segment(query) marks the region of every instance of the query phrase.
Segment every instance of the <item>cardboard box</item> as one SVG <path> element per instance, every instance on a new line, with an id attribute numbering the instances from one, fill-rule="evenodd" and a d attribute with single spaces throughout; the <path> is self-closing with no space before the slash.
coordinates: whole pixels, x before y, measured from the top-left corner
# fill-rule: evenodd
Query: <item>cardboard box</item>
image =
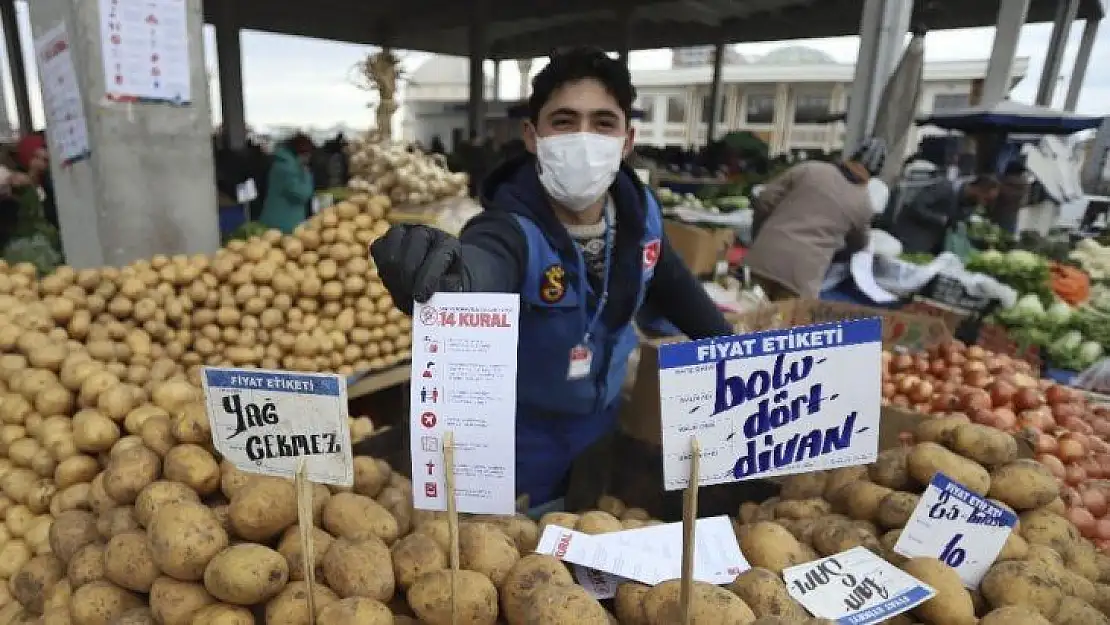
<path id="1" fill-rule="evenodd" d="M 883 345 L 888 348 L 901 347 L 912 349 L 921 349 L 952 338 L 945 324 L 941 319 L 843 303 L 808 300 L 790 300 L 766 305 L 732 317 L 737 334 L 868 317 L 880 317 L 883 322 Z M 660 399 L 658 368 L 658 348 L 664 343 L 685 340 L 681 336 L 641 341 L 634 381 L 622 407 L 619 420 L 622 430 L 635 439 L 658 446 L 661 442 Z"/>
<path id="2" fill-rule="evenodd" d="M 715 271 L 717 262 L 723 258 L 735 240 L 735 233 L 731 229 L 723 228 L 714 229 L 696 226 L 672 220 L 665 220 L 664 224 L 665 234 L 672 247 L 696 276 L 712 275 Z"/>

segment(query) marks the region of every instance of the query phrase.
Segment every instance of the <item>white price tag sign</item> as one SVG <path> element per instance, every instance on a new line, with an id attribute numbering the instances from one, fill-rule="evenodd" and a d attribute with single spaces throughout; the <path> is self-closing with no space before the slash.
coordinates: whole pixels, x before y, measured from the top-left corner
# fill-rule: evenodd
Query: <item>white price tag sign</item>
<path id="1" fill-rule="evenodd" d="M 926 489 L 894 548 L 895 552 L 907 557 L 932 557 L 938 559 L 957 571 L 965 585 L 970 588 L 976 587 L 998 555 L 1017 522 L 1016 514 L 976 494 L 941 473 L 937 473 Z"/>
<path id="2" fill-rule="evenodd" d="M 237 468 L 246 472 L 294 479 L 301 461 L 305 461 L 308 481 L 350 487 L 353 482 L 353 462 L 348 420 L 346 382 L 342 376 L 322 373 L 300 373 L 254 369 L 212 368 L 203 369 L 202 383 L 213 443 L 217 451 Z"/>
<path id="3" fill-rule="evenodd" d="M 910 610 L 935 596 L 935 590 L 882 559 L 863 547 L 856 547 L 844 552 L 783 570 L 782 574 L 790 595 L 804 606 L 810 613 L 819 618 L 834 620 L 841 625 L 866 625 L 882 622 L 892 617 Z"/>
<path id="4" fill-rule="evenodd" d="M 689 439 L 696 436 L 700 444 L 700 486 L 824 470 L 873 462 L 878 452 L 881 387 L 882 322 L 878 317 L 662 345 L 658 351 L 664 481 L 665 490 L 686 489 L 690 473 Z"/>

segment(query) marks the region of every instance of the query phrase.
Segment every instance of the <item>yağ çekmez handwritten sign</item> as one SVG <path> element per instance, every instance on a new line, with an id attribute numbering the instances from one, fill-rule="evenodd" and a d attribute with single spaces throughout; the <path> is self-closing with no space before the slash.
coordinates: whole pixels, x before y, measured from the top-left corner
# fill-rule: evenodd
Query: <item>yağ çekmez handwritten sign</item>
<path id="1" fill-rule="evenodd" d="M 911 609 L 935 596 L 935 590 L 880 558 L 864 547 L 856 547 L 835 555 L 785 569 L 781 572 L 789 594 L 817 618 L 834 620 L 841 625 L 868 625 L 882 622 Z"/>
<path id="2" fill-rule="evenodd" d="M 700 486 L 813 471 L 873 462 L 877 454 L 881 393 L 881 320 L 873 318 L 663 345 L 659 351 L 664 481 L 667 491 L 688 486 L 690 440 L 697 437 L 702 449 Z"/>
<path id="3" fill-rule="evenodd" d="M 334 374 L 300 373 L 254 369 L 204 368 L 202 382 L 214 446 L 220 454 L 241 471 L 294 479 L 301 461 L 305 462 L 308 481 L 347 487 L 353 483 L 353 461 L 348 421 L 346 383 L 342 377 Z"/>
<path id="4" fill-rule="evenodd" d="M 1001 551 L 1018 520 L 1016 514 L 973 492 L 938 471 L 927 487 L 894 547 L 894 552 L 907 557 L 935 557 L 957 571 L 965 585 L 970 588 L 978 587 L 979 583 Z"/>

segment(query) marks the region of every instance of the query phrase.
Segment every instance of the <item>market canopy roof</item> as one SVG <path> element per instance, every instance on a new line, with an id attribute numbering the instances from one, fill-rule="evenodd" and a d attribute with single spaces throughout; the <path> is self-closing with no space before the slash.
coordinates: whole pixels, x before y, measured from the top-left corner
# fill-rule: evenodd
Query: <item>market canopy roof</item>
<path id="1" fill-rule="evenodd" d="M 650 49 L 701 45 L 715 42 L 722 31 L 729 42 L 757 42 L 858 34 L 863 0 L 470 0 L 379 0 L 375 2 L 360 0 L 220 0 L 235 3 L 234 9 L 243 28 L 356 43 L 386 45 L 396 48 L 465 56 L 469 54 L 468 29 L 478 1 L 488 2 L 488 35 L 492 57 L 506 59 L 545 56 L 559 46 L 594 45 L 609 49 L 618 48 L 622 26 L 621 17 L 631 11 L 634 18 L 631 36 L 632 49 Z M 997 23 L 998 0 L 917 0 L 913 20 L 933 30 L 989 26 Z M 1052 21 L 1058 0 L 1032 0 L 1027 19 L 1030 23 Z M 1080 0 L 1080 19 L 1104 16 L 1106 0 Z M 216 21 L 216 2 L 205 2 L 208 21 Z"/>
<path id="2" fill-rule="evenodd" d="M 918 125 L 930 125 L 949 130 L 957 130 L 969 133 L 991 131 L 1009 133 L 1070 134 L 1084 130 L 1098 128 L 1102 123 L 1104 118 L 1081 115 L 1069 112 L 1006 100 L 993 105 L 972 107 L 936 113 L 918 121 Z"/>

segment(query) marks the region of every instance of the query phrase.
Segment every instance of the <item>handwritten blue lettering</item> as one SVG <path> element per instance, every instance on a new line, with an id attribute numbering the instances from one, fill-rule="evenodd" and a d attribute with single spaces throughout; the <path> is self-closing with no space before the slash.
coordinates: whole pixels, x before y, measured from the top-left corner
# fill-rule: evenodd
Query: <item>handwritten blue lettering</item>
<path id="1" fill-rule="evenodd" d="M 813 370 L 814 360 L 813 356 L 805 356 L 798 362 L 792 362 L 786 367 L 785 355 L 779 353 L 771 371 L 757 369 L 745 377 L 741 375 L 728 376 L 726 370 L 728 360 L 718 361 L 716 365 L 717 378 L 715 404 L 713 414 L 718 414 L 750 401 L 760 398 L 772 391 L 778 391 L 787 385 L 804 380 Z"/>
<path id="2" fill-rule="evenodd" d="M 812 429 L 807 434 L 796 433 L 785 441 L 776 443 L 773 436 L 768 434 L 763 437 L 763 451 L 758 450 L 756 441 L 749 439 L 747 443 L 747 453 L 738 459 L 733 470 L 734 478 L 741 479 L 760 473 L 782 468 L 793 463 L 801 462 L 850 447 L 857 412 L 852 412 L 845 420 L 843 424 L 825 429 Z"/>
<path id="3" fill-rule="evenodd" d="M 772 430 L 797 421 L 802 415 L 803 406 L 807 415 L 813 415 L 820 411 L 822 400 L 822 385 L 818 383 L 811 386 L 809 394 L 796 396 L 788 404 L 771 406 L 771 401 L 780 404 L 789 398 L 789 392 L 785 390 L 776 393 L 773 398 L 759 400 L 757 411 L 747 418 L 743 427 L 743 432 L 747 438 L 755 438 Z"/>

